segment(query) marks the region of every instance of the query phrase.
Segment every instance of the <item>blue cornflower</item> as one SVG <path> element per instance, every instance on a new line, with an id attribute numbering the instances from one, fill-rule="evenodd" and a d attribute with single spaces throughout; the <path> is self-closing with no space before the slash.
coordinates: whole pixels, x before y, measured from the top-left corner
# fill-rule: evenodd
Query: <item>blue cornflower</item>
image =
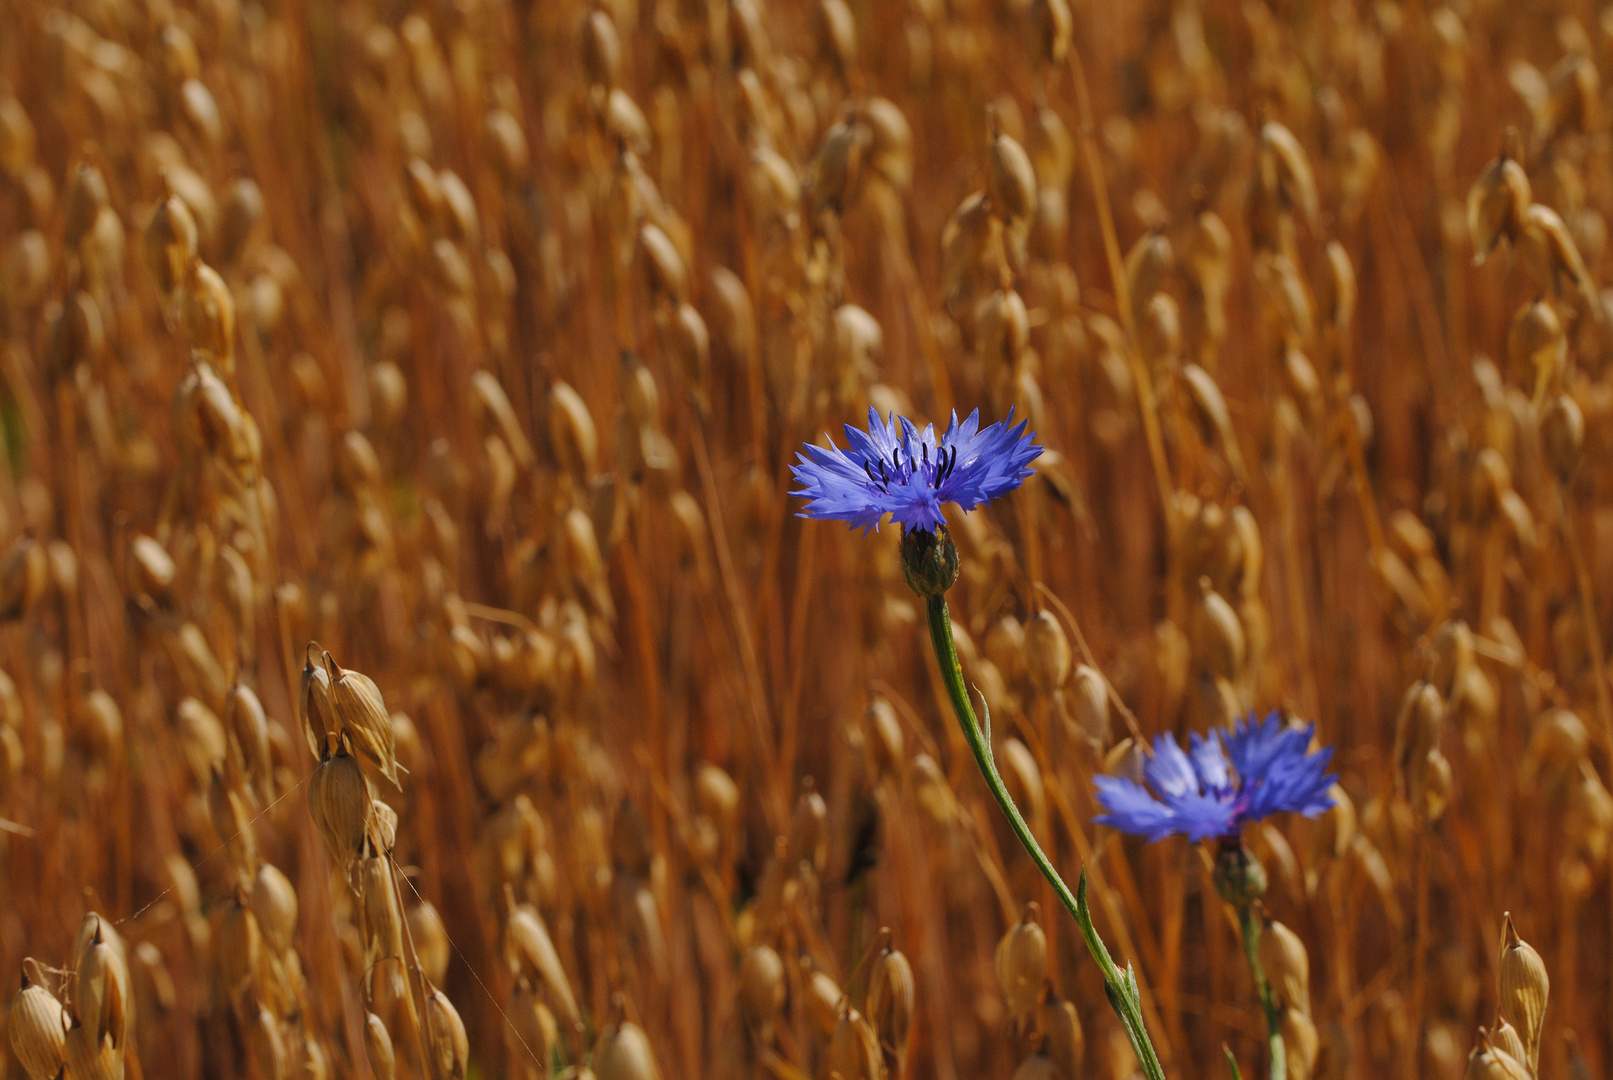
<path id="1" fill-rule="evenodd" d="M 885 422 L 871 406 L 867 433 L 845 424 L 848 449 L 807 444 L 791 471 L 801 488 L 791 494 L 810 500 L 799 516 L 846 521 L 852 528 L 876 529 L 886 514 L 908 529 L 936 530 L 944 526 L 943 503 L 955 503 L 966 511 L 1015 489 L 1033 472 L 1027 465 L 1042 453 L 1023 421 L 1010 428 L 1013 416 L 980 430 L 978 409 L 960 424 L 954 411 L 949 428 L 937 438 L 932 424 L 920 432 L 909 419 L 894 414 Z"/>
<path id="2" fill-rule="evenodd" d="M 1330 790 L 1337 778 L 1326 770 L 1333 753 L 1331 746 L 1309 752 L 1314 726 L 1288 727 L 1274 711 L 1262 721 L 1251 717 L 1228 730 L 1213 731 L 1207 736 L 1191 735 L 1188 752 L 1166 735 L 1156 737 L 1153 756 L 1143 765 L 1148 787 L 1129 779 L 1110 776 L 1095 777 L 1099 801 L 1108 812 L 1095 820 L 1155 842 L 1178 832 L 1193 841 L 1237 837 L 1244 825 L 1281 812 L 1296 812 L 1312 818 L 1334 805 Z"/>

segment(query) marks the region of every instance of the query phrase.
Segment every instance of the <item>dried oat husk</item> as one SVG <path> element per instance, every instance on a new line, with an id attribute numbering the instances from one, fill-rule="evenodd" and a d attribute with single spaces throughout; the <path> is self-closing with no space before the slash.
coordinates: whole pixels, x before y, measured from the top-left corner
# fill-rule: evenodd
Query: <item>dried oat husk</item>
<path id="1" fill-rule="evenodd" d="M 1068 1080 L 1049 1056 L 1038 1053 L 1025 1058 L 1016 1068 L 1010 1080 Z"/>
<path id="2" fill-rule="evenodd" d="M 84 924 L 90 931 L 87 939 L 81 939 L 77 954 L 74 1008 L 75 1020 L 89 1028 L 95 1040 L 110 1039 L 112 1044 L 121 1049 L 126 1037 L 127 1012 L 131 1003 L 128 973 L 122 944 L 109 938 L 108 929 L 99 915 L 93 912 L 85 916 Z"/>
<path id="3" fill-rule="evenodd" d="M 332 714 L 355 751 L 363 758 L 376 766 L 384 777 L 398 790 L 402 790 L 397 771 L 395 739 L 390 717 L 381 694 L 373 681 L 355 670 L 341 668 L 326 651 L 322 658 L 329 678 Z"/>
<path id="4" fill-rule="evenodd" d="M 403 958 L 403 926 L 388 857 L 377 853 L 373 847 L 366 845 L 366 853 L 360 858 L 356 875 L 361 903 L 360 924 L 365 944 L 367 965 L 372 966 L 376 961 Z"/>
<path id="5" fill-rule="evenodd" d="M 1106 680 L 1098 669 L 1082 664 L 1076 667 L 1072 679 L 1072 689 L 1067 698 L 1074 723 L 1091 746 L 1101 748 L 1108 744 L 1111 720 Z"/>
<path id="6" fill-rule="evenodd" d="M 463 1022 L 457 1010 L 442 991 L 428 985 L 424 1009 L 431 1080 L 464 1080 L 468 1063 L 468 1036 Z"/>
<path id="7" fill-rule="evenodd" d="M 529 982 L 524 978 L 517 978 L 504 1010 L 510 1022 L 507 1031 L 507 1051 L 511 1061 L 519 1064 L 524 1070 L 523 1075 L 533 1078 L 546 1077 L 553 1050 L 558 1042 L 558 1029 L 553 1014 L 538 998 Z"/>
<path id="8" fill-rule="evenodd" d="M 828 809 L 822 795 L 809 785 L 798 798 L 792 818 L 784 865 L 791 871 L 804 862 L 821 874 L 828 856 Z"/>
<path id="9" fill-rule="evenodd" d="M 284 1031 L 280 1023 L 269 1010 L 260 1005 L 252 1012 L 246 1024 L 244 1034 L 248 1055 L 253 1062 L 258 1076 L 262 1080 L 285 1080 L 288 1067 L 288 1057 Z"/>
<path id="10" fill-rule="evenodd" d="M 1039 907 L 1033 902 L 1026 906 L 1021 920 L 1007 931 L 996 948 L 995 965 L 1000 984 L 1011 1015 L 1017 1018 L 1025 1016 L 1037 1003 L 1042 992 L 1048 969 L 1048 956 L 1046 935 L 1039 924 Z"/>
<path id="11" fill-rule="evenodd" d="M 560 959 L 541 916 L 531 904 L 514 904 L 512 890 L 506 885 L 506 898 L 511 904 L 505 930 L 505 954 L 513 972 L 526 975 L 545 986 L 567 1023 L 573 1028 L 580 1028 L 582 1021 L 579 1009 Z"/>
<path id="12" fill-rule="evenodd" d="M 1491 1043 L 1495 1048 L 1504 1052 L 1521 1062 L 1527 1059 L 1527 1052 L 1516 1028 L 1503 1017 L 1498 1015 L 1494 1024 L 1488 1033 Z"/>
<path id="13" fill-rule="evenodd" d="M 20 991 L 11 1003 L 7 1023 L 12 1050 L 31 1080 L 56 1080 L 62 1070 L 66 1057 L 66 1036 L 70 1020 L 61 1003 L 45 985 L 43 971 L 37 961 L 30 957 L 23 960 Z"/>
<path id="14" fill-rule="evenodd" d="M 311 816 L 336 864 L 345 871 L 360 855 L 373 812 L 368 783 L 351 753 L 347 737 L 344 732 L 341 736 L 327 734 L 325 755 L 310 777 L 308 795 Z"/>
<path id="15" fill-rule="evenodd" d="M 559 467 L 576 478 L 585 479 L 594 473 L 599 449 L 597 429 L 586 405 L 574 389 L 564 382 L 557 382 L 551 386 L 548 397 L 548 432 L 550 451 Z"/>
<path id="16" fill-rule="evenodd" d="M 594 1067 L 599 1080 L 659 1080 L 660 1074 L 647 1036 L 640 1025 L 627 1021 L 607 1031 L 595 1059 Z"/>
<path id="17" fill-rule="evenodd" d="M 1460 680 L 1475 664 L 1476 652 L 1473 632 L 1465 621 L 1452 619 L 1442 624 L 1436 633 L 1430 648 L 1426 680 L 1444 699 L 1449 700 Z"/>
<path id="18" fill-rule="evenodd" d="M 875 961 L 869 977 L 866 1006 L 868 1019 L 877 1036 L 885 1067 L 894 1078 L 904 1074 L 915 1001 L 915 983 L 911 965 L 900 950 L 886 949 Z"/>
<path id="19" fill-rule="evenodd" d="M 1409 790 L 1408 771 L 1421 762 L 1428 752 L 1438 746 L 1445 709 L 1445 703 L 1438 689 L 1428 681 L 1420 680 L 1411 687 L 1403 699 L 1397 725 L 1393 758 L 1404 783 Z"/>
<path id="20" fill-rule="evenodd" d="M 1044 609 L 1032 616 L 1024 626 L 1024 643 L 1023 654 L 1026 673 L 1036 690 L 1046 696 L 1053 696 L 1069 677 L 1072 657 L 1071 648 L 1062 626 L 1051 612 Z"/>
<path id="21" fill-rule="evenodd" d="M 1532 1072 L 1529 1067 L 1504 1050 L 1495 1046 L 1482 1027 L 1468 1060 L 1463 1080 L 1532 1080 Z"/>
<path id="22" fill-rule="evenodd" d="M 1475 262 L 1482 263 L 1502 238 L 1515 243 L 1525 212 L 1531 204 L 1532 195 L 1527 175 L 1521 165 L 1508 153 L 1504 152 L 1482 172 L 1470 190 L 1467 203 L 1468 224 L 1475 250 Z"/>
<path id="23" fill-rule="evenodd" d="M 1597 289 L 1574 240 L 1562 218 L 1552 209 L 1536 202 L 1524 211 L 1516 242 L 1520 261 L 1534 276 L 1540 287 L 1558 295 L 1567 290 L 1577 290 L 1579 297 L 1594 314 L 1600 311 Z"/>
<path id="24" fill-rule="evenodd" d="M 784 964 L 778 953 L 768 945 L 754 945 L 745 951 L 739 969 L 740 1001 L 747 1019 L 754 1025 L 764 1028 L 776 1020 L 782 1011 L 787 993 Z"/>
<path id="25" fill-rule="evenodd" d="M 407 919 L 408 929 L 420 967 L 430 982 L 437 985 L 445 978 L 450 958 L 450 942 L 438 911 L 429 901 L 423 901 L 408 912 Z"/>
<path id="26" fill-rule="evenodd" d="M 866 745 L 875 776 L 881 779 L 898 777 L 906 759 L 903 732 L 895 710 L 888 701 L 876 697 L 870 703 L 865 715 L 867 734 Z"/>
<path id="27" fill-rule="evenodd" d="M 1280 1002 L 1284 1005 L 1298 1009 L 1308 1017 L 1310 1012 L 1308 983 L 1309 973 L 1309 955 L 1298 935 L 1281 922 L 1268 918 L 1258 943 L 1262 966 Z"/>
<path id="28" fill-rule="evenodd" d="M 878 1080 L 882 1075 L 882 1060 L 877 1036 L 871 1026 L 856 1009 L 848 1007 L 841 1012 L 831 1037 L 828 1058 L 831 1072 L 838 1073 L 842 1080 Z"/>
<path id="29" fill-rule="evenodd" d="M 1204 576 L 1199 582 L 1200 598 L 1193 611 L 1191 625 L 1193 656 L 1202 670 L 1216 677 L 1234 681 L 1241 677 L 1247 658 L 1247 642 L 1242 624 L 1233 608 L 1215 589 L 1209 578 Z"/>
<path id="30" fill-rule="evenodd" d="M 236 895 L 224 907 L 219 917 L 214 939 L 219 976 L 231 1001 L 237 1001 L 258 970 L 263 947 L 262 932 L 245 891 L 238 888 Z"/>
<path id="31" fill-rule="evenodd" d="M 272 793 L 273 762 L 271 757 L 268 719 L 259 699 L 250 687 L 237 683 L 226 697 L 224 721 L 240 752 L 244 769 L 252 777 L 259 799 L 266 800 Z"/>
<path id="32" fill-rule="evenodd" d="M 26 534 L 17 539 L 0 563 L 0 621 L 18 619 L 27 615 L 44 595 L 48 584 L 48 565 L 45 547 Z"/>
<path id="33" fill-rule="evenodd" d="M 1540 440 L 1542 454 L 1558 481 L 1566 486 L 1573 476 L 1580 462 L 1585 440 L 1586 424 L 1583 412 L 1572 397 L 1562 393 L 1553 399 L 1540 417 Z"/>
<path id="34" fill-rule="evenodd" d="M 122 1047 L 114 1046 L 110 1039 L 98 1037 L 92 1027 L 76 1023 L 66 1034 L 65 1047 L 66 1075 L 76 1080 L 122 1080 L 124 1073 L 124 1051 Z"/>
<path id="35" fill-rule="evenodd" d="M 158 204 L 146 231 L 145 248 L 147 262 L 162 294 L 172 294 L 179 286 L 198 250 L 198 236 L 196 222 L 185 202 L 176 195 L 170 194 Z"/>
<path id="36" fill-rule="evenodd" d="M 1319 1034 L 1308 1013 L 1293 1005 L 1283 1010 L 1281 1021 L 1281 1036 L 1283 1040 L 1288 1071 L 1287 1075 L 1295 1080 L 1312 1080 L 1320 1049 Z"/>
<path id="37" fill-rule="evenodd" d="M 1080 1077 L 1085 1048 L 1084 1033 L 1074 1005 L 1055 994 L 1049 986 L 1037 1011 L 1036 1026 L 1042 1037 L 1041 1051 L 1056 1067 L 1065 1080 Z"/>
<path id="38" fill-rule="evenodd" d="M 1503 938 L 1501 951 L 1499 981 L 1500 1016 L 1516 1029 L 1526 1051 L 1526 1061 L 1531 1071 L 1538 1067 L 1543 1019 L 1549 993 L 1549 980 L 1541 954 L 1519 937 L 1508 912 L 1504 916 Z"/>
<path id="39" fill-rule="evenodd" d="M 311 752 L 318 759 L 329 738 L 341 729 L 335 715 L 329 675 L 323 666 L 315 665 L 311 659 L 306 659 L 301 678 L 299 704 L 303 730 Z"/>
<path id="40" fill-rule="evenodd" d="M 377 1080 L 395 1080 L 396 1072 L 396 1058 L 390 1034 L 381 1018 L 372 1012 L 366 1014 L 364 1040 L 367 1060 Z"/>
<path id="41" fill-rule="evenodd" d="M 1320 209 L 1316 184 L 1309 160 L 1303 148 L 1290 130 L 1279 122 L 1271 121 L 1262 126 L 1259 136 L 1258 170 L 1261 183 L 1268 189 L 1280 193 L 1285 207 L 1297 209 L 1308 222 L 1314 222 Z"/>

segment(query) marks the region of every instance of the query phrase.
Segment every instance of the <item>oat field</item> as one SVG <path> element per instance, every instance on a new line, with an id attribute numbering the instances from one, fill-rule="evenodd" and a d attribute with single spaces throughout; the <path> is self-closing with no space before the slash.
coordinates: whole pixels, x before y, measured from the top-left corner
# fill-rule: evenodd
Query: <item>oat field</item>
<path id="1" fill-rule="evenodd" d="M 1227 1080 L 1589 1080 L 1613 1076 L 1613 347 L 1612 6 L 1551 0 L 0 0 L 0 943 L 2 1080 Z"/>

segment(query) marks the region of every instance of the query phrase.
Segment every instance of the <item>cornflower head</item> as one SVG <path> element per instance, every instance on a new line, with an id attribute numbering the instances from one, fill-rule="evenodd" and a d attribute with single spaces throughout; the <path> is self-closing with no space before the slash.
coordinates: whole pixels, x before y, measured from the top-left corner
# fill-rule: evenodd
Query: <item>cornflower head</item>
<path id="1" fill-rule="evenodd" d="M 1337 778 L 1327 770 L 1333 748 L 1309 749 L 1315 725 L 1289 726 L 1274 711 L 1263 720 L 1249 717 L 1228 730 L 1215 730 L 1204 736 L 1191 734 L 1188 751 L 1167 735 L 1156 736 L 1153 755 L 1142 767 L 1147 786 L 1130 779 L 1110 776 L 1095 777 L 1099 801 L 1107 811 L 1096 821 L 1156 842 L 1177 833 L 1195 842 L 1215 838 L 1235 845 L 1243 827 L 1277 813 L 1295 812 L 1312 818 L 1334 805 L 1330 791 Z"/>
<path id="2" fill-rule="evenodd" d="M 903 569 L 915 590 L 928 596 L 943 593 L 957 576 L 957 552 L 945 529 L 944 504 L 952 503 L 967 511 L 1018 488 L 1033 472 L 1028 464 L 1043 452 L 1023 421 L 1014 426 L 1012 410 L 1005 420 L 980 428 L 978 409 L 960 424 L 955 411 L 946 430 L 938 437 L 932 424 L 920 430 L 909 420 L 893 413 L 885 421 L 870 407 L 867 432 L 845 424 L 848 447 L 805 445 L 791 471 L 800 488 L 791 494 L 808 501 L 799 516 L 845 521 L 850 527 L 876 531 L 886 514 L 903 528 Z"/>

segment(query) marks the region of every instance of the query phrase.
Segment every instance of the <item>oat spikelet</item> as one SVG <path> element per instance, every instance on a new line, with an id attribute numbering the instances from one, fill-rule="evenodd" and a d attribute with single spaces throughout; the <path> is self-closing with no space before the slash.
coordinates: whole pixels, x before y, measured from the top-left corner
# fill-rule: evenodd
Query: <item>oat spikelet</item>
<path id="1" fill-rule="evenodd" d="M 1544 1014 L 1549 993 L 1549 980 L 1543 960 L 1535 949 L 1518 936 L 1509 912 L 1504 915 L 1503 939 L 1500 958 L 1499 991 L 1501 1017 L 1515 1028 L 1526 1052 L 1528 1066 L 1532 1071 L 1538 1067 L 1540 1043 Z"/>
<path id="2" fill-rule="evenodd" d="M 330 681 L 331 701 L 335 718 L 349 738 L 358 754 L 378 768 L 383 776 L 398 790 L 402 790 L 397 771 L 394 729 L 380 691 L 372 680 L 355 670 L 341 668 L 327 651 L 321 656 Z"/>
<path id="3" fill-rule="evenodd" d="M 44 984 L 43 974 L 37 961 L 30 957 L 24 960 L 20 991 L 12 1001 L 8 1021 L 11 1048 L 31 1080 L 53 1080 L 61 1071 L 65 1060 L 68 1019 L 62 1004 Z"/>

